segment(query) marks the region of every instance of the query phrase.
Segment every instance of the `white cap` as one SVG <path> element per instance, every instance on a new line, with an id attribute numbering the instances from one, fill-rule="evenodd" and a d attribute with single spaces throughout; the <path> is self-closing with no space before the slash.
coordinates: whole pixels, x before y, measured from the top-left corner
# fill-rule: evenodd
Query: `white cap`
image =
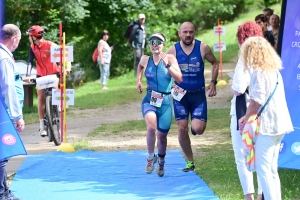
<path id="1" fill-rule="evenodd" d="M 146 18 L 144 14 L 139 14 L 138 17 L 138 19 L 145 19 Z"/>
<path id="2" fill-rule="evenodd" d="M 157 38 L 164 42 L 165 44 L 165 40 L 163 36 L 159 34 L 153 34 L 149 37 L 148 41 L 149 41 L 153 38 Z"/>

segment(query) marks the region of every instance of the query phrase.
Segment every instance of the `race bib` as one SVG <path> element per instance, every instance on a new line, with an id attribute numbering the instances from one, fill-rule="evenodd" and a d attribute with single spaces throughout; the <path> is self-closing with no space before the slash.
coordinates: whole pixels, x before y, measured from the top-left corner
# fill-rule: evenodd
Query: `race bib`
<path id="1" fill-rule="evenodd" d="M 176 85 L 172 88 L 171 92 L 172 94 L 172 95 L 175 100 L 180 101 L 186 93 L 186 90 L 183 89 Z"/>
<path id="2" fill-rule="evenodd" d="M 152 105 L 156 107 L 161 107 L 161 106 L 163 99 L 163 94 L 158 92 L 152 91 L 151 94 L 150 105 Z"/>

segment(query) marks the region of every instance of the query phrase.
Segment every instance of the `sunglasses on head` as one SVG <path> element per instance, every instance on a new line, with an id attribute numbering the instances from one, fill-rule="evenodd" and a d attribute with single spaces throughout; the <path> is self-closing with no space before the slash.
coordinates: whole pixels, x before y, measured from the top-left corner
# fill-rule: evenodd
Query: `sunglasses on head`
<path id="1" fill-rule="evenodd" d="M 155 45 L 159 45 L 165 43 L 163 41 L 159 40 L 150 40 L 149 43 L 149 45 L 152 45 L 150 46 Z"/>

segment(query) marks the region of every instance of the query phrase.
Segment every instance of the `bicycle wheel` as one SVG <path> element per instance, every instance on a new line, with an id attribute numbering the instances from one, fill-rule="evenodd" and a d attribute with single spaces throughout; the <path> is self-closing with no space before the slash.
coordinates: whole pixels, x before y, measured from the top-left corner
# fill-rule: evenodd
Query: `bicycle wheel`
<path id="1" fill-rule="evenodd" d="M 57 146 L 61 144 L 60 137 L 60 124 L 59 115 L 58 106 L 54 105 L 52 105 L 52 96 L 47 96 L 46 99 L 46 110 L 48 121 L 50 133 L 54 142 Z"/>
<path id="2" fill-rule="evenodd" d="M 49 128 L 47 115 L 45 113 L 44 122 L 44 127 L 47 133 L 48 141 L 48 142 L 52 142 L 53 141 L 52 134 L 50 132 Z"/>

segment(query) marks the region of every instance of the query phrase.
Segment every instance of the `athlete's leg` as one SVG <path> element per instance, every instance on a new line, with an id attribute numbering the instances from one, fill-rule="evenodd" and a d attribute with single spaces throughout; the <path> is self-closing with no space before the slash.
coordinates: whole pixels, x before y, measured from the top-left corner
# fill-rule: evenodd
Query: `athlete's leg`
<path id="1" fill-rule="evenodd" d="M 200 135 L 204 133 L 206 126 L 206 122 L 203 121 L 198 119 L 193 119 L 191 123 L 191 128 L 194 133 L 195 134 L 196 134 Z"/>
<path id="2" fill-rule="evenodd" d="M 179 143 L 187 159 L 188 160 L 194 162 L 193 155 L 191 147 L 191 143 L 190 138 L 188 132 L 188 120 L 179 120 L 177 121 L 178 127 L 178 137 Z"/>
<path id="3" fill-rule="evenodd" d="M 205 90 L 192 94 L 193 98 L 191 100 L 191 113 L 192 117 L 191 130 L 193 135 L 197 135 L 196 134 L 200 135 L 204 133 L 206 127 L 207 115 L 207 105 L 205 93 Z"/>
<path id="4" fill-rule="evenodd" d="M 156 139 L 155 135 L 157 122 L 156 115 L 154 112 L 148 112 L 145 116 L 146 125 L 147 127 L 146 140 L 148 152 L 150 154 L 154 153 L 154 148 Z"/>

